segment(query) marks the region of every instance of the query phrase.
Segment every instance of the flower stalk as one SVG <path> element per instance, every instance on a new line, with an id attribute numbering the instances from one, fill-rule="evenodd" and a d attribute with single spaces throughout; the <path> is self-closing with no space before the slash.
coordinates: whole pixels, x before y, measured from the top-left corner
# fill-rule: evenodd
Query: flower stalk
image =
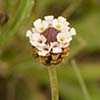
<path id="1" fill-rule="evenodd" d="M 76 64 L 75 60 L 72 60 L 71 63 L 73 68 L 75 72 L 80 85 L 85 98 L 85 100 L 91 100 L 91 99 L 86 86 L 80 72 Z"/>
<path id="2" fill-rule="evenodd" d="M 45 16 L 43 20 L 41 19 L 40 18 L 33 22 L 33 26 L 31 29 L 27 30 L 26 36 L 29 38 L 29 41 L 33 48 L 33 57 L 35 57 L 39 59 L 40 63 L 41 63 L 48 66 L 47 68 L 48 70 L 50 82 L 51 88 L 51 100 L 57 100 L 59 99 L 58 92 L 58 88 L 56 72 L 56 67 L 51 65 L 55 65 L 58 64 L 63 61 L 64 57 L 69 55 L 69 46 L 73 36 L 76 35 L 76 31 L 72 26 L 72 29 L 69 25 L 69 22 L 64 17 L 60 16 L 57 18 L 53 18 L 55 17 L 51 15 L 49 16 Z"/>
<path id="3" fill-rule="evenodd" d="M 55 66 L 50 66 L 49 68 L 48 66 L 48 71 L 49 77 L 51 88 L 51 100 L 58 100 L 59 95 L 58 94 L 58 85 L 57 81 L 56 68 Z"/>

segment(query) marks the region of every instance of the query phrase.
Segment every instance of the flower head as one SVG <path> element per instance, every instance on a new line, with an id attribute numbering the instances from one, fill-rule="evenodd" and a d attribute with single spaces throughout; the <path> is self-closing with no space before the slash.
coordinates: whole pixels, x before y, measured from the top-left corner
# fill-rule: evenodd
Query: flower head
<path id="1" fill-rule="evenodd" d="M 77 34 L 76 33 L 76 32 L 74 28 L 70 28 L 69 26 L 69 22 L 67 22 L 67 20 L 63 17 L 61 16 L 57 18 L 54 18 L 54 16 L 46 16 L 45 15 L 44 20 L 40 19 L 38 19 L 33 23 L 34 27 L 32 29 L 27 31 L 26 36 L 29 38 L 30 42 L 34 49 L 34 52 L 35 56 L 39 57 L 41 63 L 50 65 L 51 64 L 56 64 L 60 62 L 61 62 L 64 57 L 65 56 L 69 54 L 69 50 L 68 47 L 72 39 L 72 36 Z"/>

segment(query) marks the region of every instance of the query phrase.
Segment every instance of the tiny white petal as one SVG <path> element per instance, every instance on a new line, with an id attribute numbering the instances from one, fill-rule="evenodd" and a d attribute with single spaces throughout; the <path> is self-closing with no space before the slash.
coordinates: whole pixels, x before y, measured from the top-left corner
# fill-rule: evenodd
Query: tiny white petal
<path id="1" fill-rule="evenodd" d="M 32 33 L 31 29 L 30 31 L 29 29 L 26 34 L 26 37 L 30 37 Z"/>
<path id="2" fill-rule="evenodd" d="M 52 50 L 53 53 L 61 53 L 62 51 L 62 49 L 58 47 L 54 48 Z"/>
<path id="3" fill-rule="evenodd" d="M 60 16 L 58 18 L 59 21 L 65 22 L 66 20 L 64 17 Z"/>
<path id="4" fill-rule="evenodd" d="M 70 43 L 60 43 L 60 47 L 63 48 L 64 48 L 68 47 Z"/>
<path id="5" fill-rule="evenodd" d="M 63 27 L 61 31 L 61 33 L 69 33 L 69 31 L 70 27 L 69 27 L 65 26 L 67 27 Z"/>
<path id="6" fill-rule="evenodd" d="M 41 19 L 38 19 L 33 23 L 35 27 L 41 26 L 41 21 L 42 23 Z"/>
<path id="7" fill-rule="evenodd" d="M 72 39 L 71 35 L 70 37 L 69 35 L 66 39 L 66 42 L 69 43 Z"/>
<path id="8" fill-rule="evenodd" d="M 44 19 L 48 22 L 52 22 L 54 18 L 54 16 L 45 16 Z"/>
<path id="9" fill-rule="evenodd" d="M 42 35 L 41 36 L 41 40 L 44 42 L 46 42 L 46 38 Z"/>
<path id="10" fill-rule="evenodd" d="M 58 47 L 59 43 L 57 42 L 51 42 L 50 44 L 52 48 L 54 47 Z"/>
<path id="11" fill-rule="evenodd" d="M 32 32 L 34 33 L 38 33 L 39 34 L 38 30 L 36 28 L 32 28 Z"/>
<path id="12" fill-rule="evenodd" d="M 56 25 L 58 22 L 58 20 L 56 19 L 53 20 L 53 25 Z"/>
<path id="13" fill-rule="evenodd" d="M 67 43 L 65 44 L 64 44 L 63 48 L 65 48 L 69 46 L 70 44 L 71 43 Z"/>
<path id="14" fill-rule="evenodd" d="M 31 39 L 34 40 L 36 40 L 40 38 L 40 35 L 35 33 L 31 35 Z"/>
<path id="15" fill-rule="evenodd" d="M 46 54 L 48 54 L 50 52 L 51 48 L 49 45 L 44 45 L 43 48 L 42 47 L 38 53 L 38 55 L 42 56 L 46 56 Z"/>
<path id="16" fill-rule="evenodd" d="M 36 43 L 34 41 L 30 40 L 29 42 L 30 42 L 32 46 L 36 46 Z"/>
<path id="17" fill-rule="evenodd" d="M 48 53 L 48 51 L 44 51 L 43 49 L 43 51 L 39 51 L 38 54 L 40 56 L 46 56 Z"/>
<path id="18" fill-rule="evenodd" d="M 61 16 L 59 18 L 58 16 L 58 21 L 63 23 L 64 25 L 68 26 L 69 24 L 69 22 L 67 22 L 66 18 L 65 18 Z"/>
<path id="19" fill-rule="evenodd" d="M 43 45 L 37 45 L 36 48 L 40 51 L 42 51 L 44 48 L 45 44 L 41 44 Z"/>
<path id="20" fill-rule="evenodd" d="M 76 35 L 76 31 L 73 27 L 72 29 L 71 27 L 70 32 L 72 36 L 75 35 Z"/>
<path id="21" fill-rule="evenodd" d="M 52 52 L 55 53 L 61 53 L 62 51 L 62 49 L 59 43 L 57 42 L 53 42 L 52 44 L 51 42 Z"/>
<path id="22" fill-rule="evenodd" d="M 46 21 L 42 21 L 42 24 L 46 30 L 47 26 L 48 28 L 48 23 Z"/>

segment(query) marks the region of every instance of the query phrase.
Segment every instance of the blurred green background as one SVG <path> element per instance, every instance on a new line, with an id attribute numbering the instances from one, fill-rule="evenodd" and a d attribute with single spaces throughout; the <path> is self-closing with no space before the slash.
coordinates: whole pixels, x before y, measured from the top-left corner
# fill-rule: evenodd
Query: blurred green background
<path id="1" fill-rule="evenodd" d="M 92 100 L 100 100 L 100 0 L 34 0 L 0 0 L 0 100 L 50 100 L 50 89 L 48 75 L 46 68 L 36 60 L 37 59 L 32 58 L 32 48 L 30 44 L 29 45 L 29 41 L 26 37 L 26 30 L 32 26 L 32 22 L 36 19 L 39 18 L 43 18 L 43 16 L 49 15 L 53 15 L 56 17 L 61 16 L 61 15 L 67 18 L 67 19 L 71 24 L 71 26 L 75 27 L 77 31 L 77 35 L 74 38 L 71 44 L 70 49 L 70 56 L 65 58 L 64 62 L 60 63 L 62 64 L 57 65 L 57 69 L 59 86 L 60 96 L 60 100 L 85 100 L 85 98 L 82 91 L 79 83 L 77 79 L 76 74 L 70 62 L 71 59 L 75 59 L 76 63 L 85 82 L 87 88 Z"/>

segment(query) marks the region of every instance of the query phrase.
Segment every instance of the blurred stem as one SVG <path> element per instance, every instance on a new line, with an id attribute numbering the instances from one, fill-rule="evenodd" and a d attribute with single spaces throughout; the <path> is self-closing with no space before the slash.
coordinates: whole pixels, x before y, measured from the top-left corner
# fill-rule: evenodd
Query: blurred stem
<path id="1" fill-rule="evenodd" d="M 66 17 L 67 18 L 68 18 L 73 14 L 80 4 L 82 0 L 75 0 L 73 1 L 72 1 L 70 5 L 63 11 L 61 15 Z"/>
<path id="2" fill-rule="evenodd" d="M 51 88 L 51 93 L 52 99 L 50 100 L 58 100 L 58 86 L 57 81 L 56 68 L 55 66 L 49 66 L 48 69 L 49 76 Z"/>
<path id="3" fill-rule="evenodd" d="M 3 31 L 5 32 L 1 32 L 4 34 L 0 34 L 0 46 L 3 46 L 5 43 L 6 45 L 6 43 L 10 38 L 11 37 L 18 32 L 19 28 L 20 30 L 23 25 L 23 23 L 25 23 L 28 19 L 30 16 L 30 14 L 32 10 L 32 8 L 34 4 L 34 0 L 20 0 L 20 2 L 18 6 L 18 7 L 15 12 L 16 12 L 14 18 L 10 18 L 9 23 L 9 25 L 7 25 L 7 29 L 5 30 Z"/>
<path id="4" fill-rule="evenodd" d="M 76 74 L 77 78 L 79 82 L 83 92 L 86 100 L 91 100 L 90 96 L 87 89 L 83 79 L 79 70 L 74 59 L 73 61 L 72 59 L 71 63 L 74 70 Z"/>

